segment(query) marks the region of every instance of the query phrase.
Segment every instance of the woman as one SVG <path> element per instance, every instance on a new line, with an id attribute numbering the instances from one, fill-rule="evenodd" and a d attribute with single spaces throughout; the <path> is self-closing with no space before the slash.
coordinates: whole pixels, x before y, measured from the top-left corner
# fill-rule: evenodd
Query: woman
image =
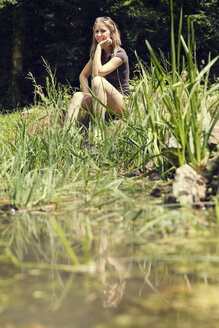
<path id="1" fill-rule="evenodd" d="M 91 50 L 91 55 L 90 59 L 82 71 L 79 78 L 82 89 L 82 92 L 76 92 L 71 99 L 67 113 L 67 123 L 74 123 L 78 119 L 79 112 L 82 108 L 95 115 L 99 114 L 104 120 L 106 108 L 103 105 L 107 106 L 111 112 L 120 115 L 125 111 L 123 97 L 128 95 L 129 88 L 128 84 L 129 76 L 129 67 L 128 58 L 125 50 L 120 47 L 121 43 L 120 36 L 117 26 L 110 17 L 100 17 L 95 20 L 93 31 L 93 40 Z M 88 79 L 91 74 L 92 78 L 91 89 L 94 96 L 91 95 L 88 84 Z M 97 102 L 94 98 L 98 98 Z"/>

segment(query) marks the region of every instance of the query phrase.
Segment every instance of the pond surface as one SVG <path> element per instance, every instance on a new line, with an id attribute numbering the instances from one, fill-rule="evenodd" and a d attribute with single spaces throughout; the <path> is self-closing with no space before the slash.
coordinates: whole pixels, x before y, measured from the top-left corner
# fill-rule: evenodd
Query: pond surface
<path id="1" fill-rule="evenodd" d="M 0 230 L 1 234 L 0 247 L 0 328 L 40 328 L 49 327 L 75 328 L 156 327 L 163 328 L 218 327 L 219 311 L 219 231 L 215 221 L 214 209 L 208 209 L 204 211 L 178 208 L 167 208 L 149 199 L 143 200 L 139 198 L 135 202 L 135 206 L 127 200 L 117 201 L 107 206 L 97 202 L 95 206 L 73 208 L 68 202 L 64 210 L 47 212 L 42 211 L 17 213 L 13 210 L 0 215 Z"/>

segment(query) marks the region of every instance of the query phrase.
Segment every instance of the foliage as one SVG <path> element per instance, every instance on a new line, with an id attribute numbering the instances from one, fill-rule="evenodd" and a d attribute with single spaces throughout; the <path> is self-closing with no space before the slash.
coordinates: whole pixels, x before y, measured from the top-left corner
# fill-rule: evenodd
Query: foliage
<path id="1" fill-rule="evenodd" d="M 44 91 L 33 79 L 37 96 L 34 111 L 31 115 L 22 114 L 23 121 L 20 121 L 21 113 L 13 114 L 11 121 L 17 119 L 18 125 L 12 124 L 9 132 L 9 115 L 0 116 L 1 124 L 6 127 L 1 131 L 0 144 L 0 165 L 1 169 L 0 184 L 1 199 L 8 199 L 12 205 L 22 207 L 32 207 L 38 204 L 45 204 L 56 201 L 58 195 L 62 194 L 65 189 L 71 188 L 71 192 L 76 191 L 85 193 L 85 202 L 88 194 L 91 200 L 110 191 L 115 193 L 115 197 L 126 197 L 121 191 L 126 181 L 126 176 L 144 172 L 147 176 L 146 165 L 151 158 L 154 162 L 154 170 L 166 176 L 168 172 L 175 169 L 175 165 L 180 165 L 184 162 L 200 165 L 197 155 L 199 149 L 203 149 L 200 138 L 193 147 L 196 152 L 191 154 L 186 152 L 183 147 L 191 147 L 194 140 L 189 134 L 185 136 L 180 134 L 190 131 L 194 123 L 190 106 L 190 93 L 187 97 L 183 97 L 183 107 L 174 107 L 174 100 L 181 102 L 180 93 L 173 96 L 176 89 L 175 84 L 171 84 L 172 78 L 170 72 L 164 75 L 166 83 L 159 83 L 153 69 L 151 74 L 141 65 L 142 78 L 135 84 L 135 90 L 127 103 L 127 114 L 120 119 L 117 123 L 113 121 L 99 121 L 86 128 L 79 124 L 72 129 L 64 128 L 60 121 L 60 113 L 69 96 L 69 90 L 57 85 L 56 80 L 48 64 L 47 71 L 49 75 L 47 79 L 47 87 Z M 179 159 L 178 164 L 169 161 L 163 148 L 172 134 L 178 138 L 176 153 Z M 184 111 L 187 107 L 190 122 L 190 126 L 183 130 L 183 120 L 188 119 L 183 114 L 178 118 L 182 121 L 180 127 L 176 121 L 175 116 L 180 114 L 180 110 Z M 190 82 L 182 80 L 180 90 L 186 90 Z M 205 88 L 200 90 L 203 100 L 207 97 Z M 168 97 L 173 98 L 173 105 L 167 102 Z M 101 139 L 96 139 L 96 130 L 101 135 Z M 50 119 L 43 123 L 51 112 Z M 183 145 L 184 139 L 190 143 Z M 206 144 L 204 150 L 208 149 Z"/>
<path id="2" fill-rule="evenodd" d="M 13 5 L 17 3 L 19 1 L 15 0 L 0 0 L 0 9 L 7 5 L 8 4 L 13 4 Z"/>
<path id="3" fill-rule="evenodd" d="M 136 60 L 134 52 L 136 50 L 140 58 L 149 64 L 150 60 L 145 48 L 145 39 L 149 40 L 152 47 L 156 52 L 161 49 L 167 59 L 169 55 L 170 25 L 169 4 L 168 0 L 144 1 L 114 1 L 110 0 L 104 1 L 96 1 L 76 0 L 72 1 L 56 0 L 34 1 L 19 0 L 14 5 L 9 1 L 4 3 L 4 7 L 1 8 L 0 13 L 2 55 L 0 68 L 1 104 L 12 109 L 10 84 L 11 74 L 11 62 L 14 39 L 13 31 L 19 27 L 15 14 L 19 11 L 25 24 L 25 29 L 22 41 L 23 72 L 17 79 L 22 96 L 19 106 L 28 105 L 32 100 L 32 86 L 26 78 L 30 71 L 43 86 L 45 79 L 45 72 L 42 68 L 42 56 L 46 59 L 56 73 L 58 81 L 63 84 L 78 86 L 78 75 L 88 59 L 92 33 L 92 25 L 97 16 L 109 15 L 117 22 L 121 31 L 123 45 L 129 56 L 131 69 L 134 75 Z M 192 18 L 197 32 L 196 43 L 198 66 L 201 65 L 201 60 L 208 61 L 208 54 L 211 50 L 213 58 L 219 50 L 216 48 L 218 35 L 217 28 L 216 1 L 199 1 L 175 0 L 173 4 L 174 8 L 174 17 L 178 17 L 181 3 L 184 9 L 184 15 Z M 187 35 L 187 26 L 182 26 L 182 35 Z M 217 76 L 217 67 L 215 64 L 214 69 L 212 76 Z"/>
<path id="4" fill-rule="evenodd" d="M 211 154 L 208 145 L 211 132 L 218 119 L 218 112 L 209 104 L 209 99 L 218 89 L 218 83 L 209 84 L 209 71 L 218 58 L 209 58 L 209 62 L 200 72 L 196 64 L 193 27 L 192 23 L 188 19 L 188 37 L 186 42 L 182 34 L 182 10 L 180 15 L 178 37 L 175 42 L 174 26 L 173 5 L 171 0 L 171 61 L 167 60 L 163 54 L 160 60 L 147 40 L 146 43 L 151 56 L 150 68 L 141 61 L 138 56 L 138 66 L 135 71 L 139 78 L 133 81 L 133 87 L 132 94 L 127 101 L 125 114 L 117 122 L 91 118 L 89 127 L 79 123 L 73 127 L 63 126 L 62 111 L 67 107 L 72 91 L 69 87 L 63 86 L 58 82 L 55 74 L 44 58 L 47 75 L 44 87 L 37 83 L 31 72 L 27 77 L 32 80 L 34 90 L 34 99 L 33 114 L 23 113 L 12 116 L 18 120 L 18 124 L 8 134 L 9 120 L 7 115 L 0 117 L 3 127 L 0 138 L 0 190 L 2 198 L 9 199 L 11 204 L 16 206 L 27 207 L 48 203 L 67 186 L 75 187 L 80 185 L 86 195 L 91 181 L 95 181 L 92 193 L 93 198 L 110 190 L 117 190 L 118 194 L 122 197 L 121 189 L 126 180 L 126 176 L 143 173 L 147 175 L 147 165 L 149 161 L 153 160 L 153 170 L 160 173 L 165 178 L 178 166 L 187 163 L 199 168 L 206 163 Z M 169 141 L 173 137 L 175 141 L 175 149 L 170 149 Z M 205 117 L 210 117 L 208 126 L 204 128 Z M 182 57 L 182 46 L 186 54 Z M 168 152 L 176 158 L 167 156 Z"/>
<path id="5" fill-rule="evenodd" d="M 182 26 L 182 11 L 179 24 L 178 43 L 178 48 L 176 53 L 175 47 L 174 30 L 173 4 L 170 0 L 171 6 L 171 72 L 167 74 L 155 54 L 148 41 L 146 42 L 151 55 L 153 67 L 154 65 L 157 82 L 156 92 L 159 92 L 160 101 L 155 112 L 159 113 L 158 116 L 162 117 L 162 121 L 170 132 L 170 135 L 175 137 L 177 144 L 177 155 L 180 165 L 187 163 L 191 163 L 195 166 L 205 165 L 209 157 L 207 148 L 208 142 L 211 132 L 219 117 L 219 113 L 216 111 L 211 119 L 207 119 L 210 115 L 208 110 L 206 110 L 206 98 L 218 91 L 219 85 L 208 86 L 208 77 L 211 66 L 218 60 L 218 56 L 210 61 L 209 57 L 209 63 L 199 72 L 197 68 L 195 60 L 194 39 L 194 32 L 192 23 L 188 19 L 188 44 L 186 44 L 181 34 Z M 146 106 L 150 108 L 149 92 L 146 88 L 143 92 L 144 94 Z M 162 124 L 159 119 L 155 121 L 152 116 L 149 111 L 150 121 L 154 130 L 156 124 Z M 181 41 L 186 54 L 186 61 L 181 62 Z M 158 134 L 155 139 L 160 144 L 164 144 L 165 140 Z M 204 128 L 204 123 L 208 120 L 210 120 L 207 132 Z M 201 85 L 203 82 L 203 88 L 201 92 Z M 145 84 L 149 83 L 145 80 Z"/>

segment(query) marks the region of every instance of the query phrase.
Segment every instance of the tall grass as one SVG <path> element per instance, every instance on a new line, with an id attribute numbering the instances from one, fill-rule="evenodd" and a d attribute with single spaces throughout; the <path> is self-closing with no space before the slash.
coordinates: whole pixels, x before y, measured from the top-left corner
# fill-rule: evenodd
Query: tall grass
<path id="1" fill-rule="evenodd" d="M 48 73 L 45 89 L 38 85 L 33 76 L 29 74 L 34 86 L 35 102 L 33 106 L 34 111 L 31 115 L 27 115 L 10 129 L 10 135 L 6 129 L 1 129 L 0 142 L 0 190 L 1 198 L 9 199 L 13 205 L 28 207 L 52 201 L 67 185 L 72 192 L 80 186 L 80 191 L 84 196 L 86 205 L 88 200 L 113 189 L 117 190 L 114 197 L 125 197 L 121 190 L 123 185 L 126 181 L 124 175 L 146 172 L 146 165 L 149 160 L 153 160 L 154 165 L 153 169 L 165 174 L 170 171 L 174 171 L 177 166 L 187 163 L 199 168 L 206 163 L 210 155 L 208 144 L 212 129 L 218 120 L 219 114 L 214 103 L 214 111 L 211 106 L 206 105 L 210 97 L 218 91 L 218 83 L 211 85 L 208 79 L 210 69 L 219 57 L 211 59 L 203 69 L 199 72 L 195 59 L 195 45 L 193 24 L 188 19 L 188 37 L 186 42 L 182 35 L 183 14 L 181 10 L 177 40 L 175 41 L 172 0 L 171 3 L 171 63 L 164 59 L 159 59 L 147 40 L 146 44 L 151 56 L 151 64 L 149 70 L 137 56 L 139 77 L 137 81 L 133 82 L 134 88 L 129 99 L 126 104 L 126 114 L 116 121 L 111 120 L 105 121 L 91 119 L 89 127 L 85 127 L 81 124 L 75 125 L 73 129 L 64 129 L 60 115 L 63 109 L 67 108 L 71 95 L 72 90 L 57 84 L 55 76 L 48 64 L 44 61 L 45 66 Z M 95 131 L 97 127 L 102 139 L 96 140 Z M 178 159 L 174 161 L 167 155 L 169 151 Z M 90 188 L 90 181 L 95 181 L 95 187 Z M 172 139 L 175 143 L 174 148 L 169 144 Z M 44 125 L 45 119 L 49 115 L 50 119 Z M 3 126 L 5 121 L 0 117 Z"/>
<path id="2" fill-rule="evenodd" d="M 173 1 L 170 1 L 171 13 L 171 71 L 166 71 L 165 66 L 155 53 L 147 40 L 146 43 L 151 56 L 151 74 L 148 75 L 145 68 L 141 64 L 142 77 L 136 95 L 137 99 L 141 96 L 144 109 L 146 113 L 149 117 L 148 122 L 152 136 L 153 143 L 153 147 L 158 153 L 162 154 L 163 145 L 167 144 L 169 136 L 174 137 L 176 142 L 176 149 L 175 154 L 177 157 L 180 165 L 189 163 L 196 167 L 204 165 L 209 157 L 208 144 L 210 136 L 214 126 L 218 120 L 219 114 L 216 110 L 210 116 L 210 108 L 206 108 L 207 99 L 217 91 L 219 87 L 218 83 L 210 86 L 208 78 L 210 69 L 218 59 L 218 56 L 212 60 L 209 54 L 209 63 L 199 72 L 196 62 L 194 32 L 193 23 L 188 19 L 187 25 L 188 33 L 187 44 L 182 35 L 182 10 L 180 15 L 177 47 L 176 51 L 174 28 L 173 11 Z M 181 46 L 183 46 L 185 53 L 185 58 L 181 54 Z M 207 130 L 203 127 L 208 123 Z M 136 108 L 138 104 L 136 100 Z"/>

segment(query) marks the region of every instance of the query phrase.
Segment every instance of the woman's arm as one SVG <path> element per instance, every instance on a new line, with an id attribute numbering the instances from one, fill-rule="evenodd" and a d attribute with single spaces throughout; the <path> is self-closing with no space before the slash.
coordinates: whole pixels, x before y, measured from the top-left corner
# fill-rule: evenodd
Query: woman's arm
<path id="1" fill-rule="evenodd" d="M 101 61 L 101 57 L 102 49 L 101 44 L 100 42 L 97 46 L 94 57 L 93 62 L 93 71 L 92 75 L 93 77 L 98 76 L 105 76 L 109 74 L 123 64 L 123 60 L 121 58 L 117 57 L 112 58 L 110 61 L 103 65 L 102 65 Z"/>
<path id="2" fill-rule="evenodd" d="M 92 77 L 98 76 L 99 71 L 102 66 L 101 59 L 102 48 L 100 44 L 98 44 L 96 48 L 96 49 L 93 60 L 93 66 Z"/>
<path id="3" fill-rule="evenodd" d="M 88 82 L 88 78 L 90 75 L 92 71 L 92 60 L 90 59 L 83 69 L 80 74 L 79 79 L 83 92 L 88 93 L 89 93 Z"/>

